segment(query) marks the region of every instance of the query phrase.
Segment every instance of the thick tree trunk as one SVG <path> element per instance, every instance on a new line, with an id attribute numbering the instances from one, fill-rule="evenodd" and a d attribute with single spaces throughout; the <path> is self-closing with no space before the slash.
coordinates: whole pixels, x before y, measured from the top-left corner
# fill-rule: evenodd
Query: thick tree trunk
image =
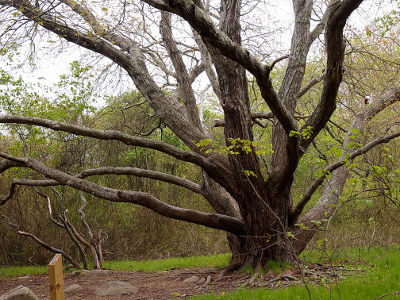
<path id="1" fill-rule="evenodd" d="M 225 122 L 224 133 L 227 146 L 235 146 L 231 149 L 233 153 L 228 155 L 229 162 L 231 169 L 235 171 L 234 176 L 227 178 L 226 186 L 228 191 L 237 202 L 242 219 L 245 225 L 245 234 L 241 236 L 228 235 L 228 239 L 232 253 L 232 263 L 226 270 L 241 268 L 246 265 L 256 268 L 263 268 L 269 260 L 280 261 L 294 261 L 295 257 L 286 234 L 290 188 L 292 180 L 280 183 L 274 182 L 269 183 L 264 180 L 256 153 L 252 150 L 244 151 L 243 142 L 253 141 L 249 96 L 245 69 L 241 66 L 211 49 L 212 57 L 217 71 L 220 89 L 220 97 L 221 105 L 224 110 Z M 221 4 L 221 22 L 220 27 L 236 44 L 241 44 L 239 19 L 240 11 L 240 1 L 223 0 Z"/>
<path id="2" fill-rule="evenodd" d="M 228 234 L 228 239 L 231 251 L 232 251 L 232 260 L 229 266 L 224 271 L 228 272 L 240 269 L 244 267 L 249 266 L 255 269 L 266 268 L 269 261 L 283 262 L 293 264 L 298 260 L 290 239 L 285 234 L 265 234 L 266 231 L 270 232 L 274 231 L 272 228 L 262 227 L 260 236 L 248 234 L 240 237 Z"/>
<path id="3" fill-rule="evenodd" d="M 288 225 L 288 207 L 291 181 L 288 181 L 286 187 L 280 186 L 279 190 L 275 187 L 269 187 L 265 183 L 255 190 L 255 183 L 244 182 L 240 189 L 239 204 L 245 225 L 245 234 L 242 236 L 235 236 L 229 235 L 228 238 L 232 252 L 232 264 L 227 268 L 229 271 L 246 266 L 250 266 L 256 269 L 266 267 L 268 261 L 273 261 L 295 263 L 297 259 L 295 251 L 292 245 L 292 239 L 287 235 Z"/>

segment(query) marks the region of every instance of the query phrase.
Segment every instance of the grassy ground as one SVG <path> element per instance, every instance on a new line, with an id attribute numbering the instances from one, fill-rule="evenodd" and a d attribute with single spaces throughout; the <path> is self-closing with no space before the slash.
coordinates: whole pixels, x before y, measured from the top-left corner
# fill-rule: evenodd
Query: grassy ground
<path id="1" fill-rule="evenodd" d="M 0 277 L 3 276 L 21 276 L 33 274 L 44 274 L 48 272 L 48 270 L 47 266 L 37 266 L 39 267 L 33 266 L 12 266 L 4 267 L 0 266 Z"/>
<path id="2" fill-rule="evenodd" d="M 363 269 L 362 273 L 354 272 L 353 276 L 347 276 L 342 280 L 335 281 L 331 280 L 317 285 L 310 281 L 306 281 L 299 285 L 277 290 L 259 289 L 248 289 L 244 288 L 225 295 L 213 295 L 193 297 L 192 299 L 200 300 L 207 299 L 266 299 L 270 300 L 277 299 L 283 300 L 298 299 L 339 299 L 350 300 L 380 299 L 400 299 L 400 293 L 396 294 L 400 289 L 400 248 L 350 248 L 328 252 L 308 251 L 303 254 L 303 259 L 310 262 L 329 262 L 352 269 Z M 121 271 L 160 271 L 172 268 L 219 267 L 225 266 L 229 261 L 229 254 L 203 257 L 175 258 L 162 260 L 144 261 L 123 261 L 105 262 L 103 267 Z M 0 267 L 0 276 L 21 276 L 29 274 L 47 273 L 47 267 Z"/>
<path id="3" fill-rule="evenodd" d="M 112 261 L 106 261 L 102 264 L 105 269 L 110 269 L 118 271 L 161 271 L 173 268 L 193 268 L 204 267 L 221 268 L 227 265 L 230 260 L 230 254 L 217 254 L 217 255 L 180 258 L 174 258 L 155 260 L 146 260 L 136 261 L 132 260 Z M 47 266 L 41 266 L 37 267 L 33 266 L 16 266 L 4 267 L 0 266 L 0 276 L 22 276 L 32 274 L 44 274 L 48 272 Z"/>
<path id="4" fill-rule="evenodd" d="M 182 258 L 173 258 L 156 260 L 152 260 L 134 261 L 130 260 L 118 261 L 104 262 L 104 268 L 109 269 L 120 271 L 160 271 L 169 269 L 174 268 L 191 268 L 204 267 L 221 268 L 225 266 L 229 263 L 230 258 L 230 254 L 217 254 L 219 255 L 207 256 L 202 256 Z"/>
<path id="5" fill-rule="evenodd" d="M 259 289 L 239 289 L 232 293 L 224 295 L 218 295 L 198 296 L 190 299 L 195 300 L 228 299 L 265 299 L 272 300 L 319 299 L 323 300 L 330 299 L 357 300 L 378 299 L 389 299 L 391 300 L 400 299 L 400 249 L 392 248 L 388 248 L 356 249 L 352 248 L 326 253 L 308 251 L 303 255 L 303 259 L 310 261 L 327 261 L 353 269 L 360 269 L 365 271 L 357 275 L 349 276 L 342 280 L 325 282 L 325 284 L 315 284 L 306 281 L 299 285 L 277 290 Z"/>

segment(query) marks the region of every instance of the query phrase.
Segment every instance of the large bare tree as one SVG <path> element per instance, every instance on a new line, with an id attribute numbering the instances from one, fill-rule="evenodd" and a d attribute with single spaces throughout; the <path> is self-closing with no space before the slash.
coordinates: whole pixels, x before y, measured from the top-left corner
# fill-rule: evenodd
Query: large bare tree
<path id="1" fill-rule="evenodd" d="M 11 115 L 0 116 L 0 122 L 35 125 L 97 139 L 119 141 L 128 145 L 155 149 L 177 159 L 194 164 L 203 171 L 202 183 L 197 183 L 151 170 L 105 166 L 71 175 L 47 166 L 43 162 L 27 157 L 15 157 L 2 152 L 1 172 L 14 167 L 32 169 L 47 179 L 33 182 L 14 179 L 12 190 L 19 184 L 42 186 L 65 185 L 107 200 L 141 205 L 165 216 L 226 231 L 233 256 L 230 269 L 239 268 L 245 264 L 258 268 L 264 266 L 268 260 L 294 262 L 317 230 L 315 223 L 331 215 L 345 184 L 348 170 L 343 165 L 377 145 L 399 136 L 400 132 L 374 139 L 357 149 L 347 147 L 354 129 L 362 131 L 366 123 L 380 111 L 399 100 L 399 90 L 393 89 L 358 113 L 343 144 L 346 153 L 339 160 L 327 166 L 325 175 L 316 179 L 298 203 L 293 202 L 292 190 L 294 175 L 300 160 L 327 124 L 336 108 L 338 91 L 342 81 L 345 50 L 344 29 L 350 16 L 364 0 L 332 0 L 327 4 L 310 0 L 292 0 L 293 15 L 290 47 L 284 55 L 268 52 L 273 48 L 274 28 L 262 26 L 270 4 L 260 1 L 223 0 L 219 1 L 197 0 L 91 1 L 54 0 L 50 1 L 0 0 L 3 31 L 3 39 L 30 38 L 38 32 L 51 32 L 68 41 L 107 58 L 124 70 L 133 82 L 132 88 L 139 90 L 163 123 L 185 143 L 190 150 L 183 150 L 163 142 L 110 130 L 101 130 L 43 119 Z M 91 175 L 117 174 L 146 177 L 175 184 L 202 195 L 214 209 L 216 213 L 208 213 L 172 206 L 143 191 L 120 190 L 95 184 L 88 179 Z M 200 86 L 210 85 L 223 113 L 223 119 L 214 123 L 224 127 L 225 151 L 217 150 L 205 141 L 214 140 L 209 124 L 204 124 L 198 104 L 199 99 L 193 87 L 195 82 L 200 82 Z M 272 137 L 273 152 L 267 169 L 261 163 L 253 144 L 255 118 L 273 118 Z M 304 80 L 309 51 L 316 44 L 324 49 L 326 59 L 323 74 L 317 74 L 310 83 Z M 312 87 L 320 82 L 322 86 L 312 112 L 306 117 L 296 118 L 301 98 Z M 250 102 L 248 78 L 252 76 L 268 109 L 264 111 L 252 111 Z M 332 174 L 321 198 L 309 212 L 303 211 L 316 190 L 327 180 L 328 172 Z M 284 63 L 286 67 L 280 84 L 272 84 L 271 73 L 274 67 Z M 11 197 L 11 192 L 0 204 L 5 204 Z"/>

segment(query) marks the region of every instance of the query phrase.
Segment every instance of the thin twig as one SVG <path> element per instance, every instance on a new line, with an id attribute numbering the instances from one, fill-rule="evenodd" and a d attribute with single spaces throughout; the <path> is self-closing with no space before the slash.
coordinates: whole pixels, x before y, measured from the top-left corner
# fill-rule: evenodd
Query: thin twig
<path id="1" fill-rule="evenodd" d="M 387 294 L 374 298 L 373 300 L 379 299 L 390 296 L 399 295 L 400 295 L 400 290 L 398 291 L 393 293 Z"/>

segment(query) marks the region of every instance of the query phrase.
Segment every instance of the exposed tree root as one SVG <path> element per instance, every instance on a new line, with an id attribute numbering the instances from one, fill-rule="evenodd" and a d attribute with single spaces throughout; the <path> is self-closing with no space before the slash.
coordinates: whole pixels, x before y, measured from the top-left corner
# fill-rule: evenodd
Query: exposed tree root
<path id="1" fill-rule="evenodd" d="M 244 263 L 241 261 L 233 261 L 227 266 L 221 269 L 219 275 L 218 273 L 218 277 L 222 277 L 226 276 L 226 275 L 239 270 L 243 267 Z"/>
<path id="2" fill-rule="evenodd" d="M 257 268 L 254 273 L 236 277 L 237 281 L 238 287 L 256 287 L 283 288 L 295 284 L 297 285 L 306 284 L 310 282 L 317 283 L 325 283 L 328 281 L 335 281 L 344 279 L 346 276 L 353 275 L 356 273 L 364 272 L 364 270 L 347 268 L 343 266 L 326 265 L 316 264 L 309 264 L 304 263 L 285 269 L 283 269 L 278 273 L 271 270 L 264 270 L 261 268 Z M 234 272 L 231 270 L 240 270 L 243 266 L 243 264 L 236 263 L 228 266 L 218 273 L 216 280 L 232 276 L 227 274 Z"/>

